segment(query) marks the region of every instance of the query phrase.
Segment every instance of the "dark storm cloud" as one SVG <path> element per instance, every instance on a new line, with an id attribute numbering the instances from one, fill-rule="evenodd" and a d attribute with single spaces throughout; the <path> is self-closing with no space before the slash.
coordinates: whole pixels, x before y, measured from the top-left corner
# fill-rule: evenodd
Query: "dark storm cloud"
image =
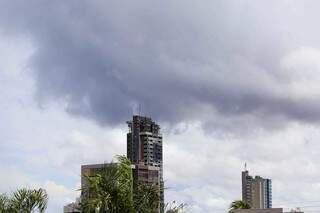
<path id="1" fill-rule="evenodd" d="M 317 123 L 320 118 L 319 96 L 297 96 L 290 85 L 300 79 L 292 77 L 289 70 L 284 67 L 282 61 L 289 54 L 301 46 L 309 46 L 319 48 L 319 31 L 315 28 L 317 12 L 308 0 L 303 4 L 292 1 L 211 1 L 83 1 L 10 1 L 0 1 L 0 21 L 3 32 L 12 35 L 22 35 L 30 38 L 35 48 L 35 52 L 31 60 L 31 65 L 36 80 L 37 96 L 40 102 L 62 99 L 67 102 L 68 112 L 93 119 L 102 124 L 116 124 L 124 122 L 132 113 L 132 109 L 140 103 L 144 113 L 162 121 L 173 123 L 198 119 L 214 126 L 235 126 L 241 129 L 244 125 L 271 127 L 290 121 L 309 122 Z M 309 14 L 304 18 L 304 7 L 309 7 Z"/>

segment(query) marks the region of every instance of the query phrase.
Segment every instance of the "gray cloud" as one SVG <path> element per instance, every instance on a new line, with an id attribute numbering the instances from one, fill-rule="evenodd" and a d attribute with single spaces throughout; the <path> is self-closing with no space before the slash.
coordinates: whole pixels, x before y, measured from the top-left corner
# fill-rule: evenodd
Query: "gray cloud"
<path id="1" fill-rule="evenodd" d="M 310 69 L 311 76 L 316 76 L 320 69 L 315 64 L 320 57 L 312 56 L 315 60 L 307 60 L 311 56 L 302 52 L 301 57 L 308 58 L 297 65 L 293 56 L 302 47 L 311 47 L 315 56 L 320 51 L 319 42 L 319 31 L 314 27 L 318 16 L 314 4 L 320 4 L 312 0 L 302 3 L 295 1 L 261 1 L 254 3 L 247 1 L 205 1 L 196 3 L 192 1 L 163 1 L 159 2 L 141 1 L 109 1 L 105 2 L 53 1 L 42 2 L 34 0 L 23 3 L 13 0 L 0 2 L 0 21 L 2 30 L 10 34 L 24 36 L 32 41 L 35 51 L 30 64 L 35 76 L 38 100 L 42 103 L 49 101 L 63 100 L 67 103 L 66 110 L 70 113 L 87 117 L 101 124 L 120 124 L 129 117 L 134 107 L 141 103 L 144 113 L 164 122 L 175 123 L 183 121 L 200 120 L 209 128 L 239 129 L 256 127 L 275 128 L 292 121 L 312 123 L 318 123 L 320 118 L 319 102 L 320 94 L 307 90 L 309 86 L 315 84 L 312 77 L 303 82 L 305 68 Z M 308 8 L 308 14 L 303 13 Z"/>

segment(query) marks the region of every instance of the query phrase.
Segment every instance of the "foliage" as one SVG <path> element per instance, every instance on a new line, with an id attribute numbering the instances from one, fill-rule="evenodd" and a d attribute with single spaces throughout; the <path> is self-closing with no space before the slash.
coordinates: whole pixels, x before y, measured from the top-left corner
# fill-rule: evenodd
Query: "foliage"
<path id="1" fill-rule="evenodd" d="M 130 161 L 125 156 L 118 156 L 117 158 L 119 163 L 115 164 L 115 163 L 106 164 L 105 168 L 100 172 L 93 174 L 89 174 L 84 176 L 86 182 L 85 187 L 81 189 L 82 197 L 80 205 L 81 212 L 90 213 L 152 213 L 157 212 L 160 198 L 160 190 L 158 186 L 147 184 L 140 184 L 133 186 L 133 175 Z M 184 205 L 173 207 L 172 206 L 165 212 L 170 213 L 178 213 L 183 209 Z M 167 204 L 166 207 L 170 207 Z M 132 189 L 135 187 L 135 190 Z"/>
<path id="2" fill-rule="evenodd" d="M 133 208 L 133 198 L 132 173 L 130 161 L 126 158 L 122 156 L 118 156 L 119 165 L 113 163 L 106 165 L 102 172 L 94 174 L 84 175 L 87 182 L 86 187 L 81 189 L 82 193 L 82 197 L 81 206 L 82 212 L 86 212 L 91 213 L 91 212 L 100 213 L 108 212 L 109 213 L 131 213 Z"/>
<path id="3" fill-rule="evenodd" d="M 175 201 L 173 201 L 173 202 L 169 204 L 168 202 L 165 207 L 165 212 L 168 213 L 182 213 L 186 206 L 185 204 L 178 204 L 177 206 Z"/>
<path id="4" fill-rule="evenodd" d="M 0 197 L 0 213 L 3 213 L 8 212 L 9 208 L 9 199 L 5 194 L 1 194 Z"/>
<path id="5" fill-rule="evenodd" d="M 160 199 L 158 187 L 157 187 L 153 185 L 140 184 L 135 191 L 134 196 L 134 213 L 154 213 L 159 208 L 158 204 Z"/>
<path id="6" fill-rule="evenodd" d="M 45 212 L 47 206 L 48 198 L 46 191 L 43 189 L 30 189 L 22 188 L 24 189 L 19 189 L 15 192 L 13 193 L 12 197 L 9 197 L 5 195 L 0 195 L 0 213 L 4 213 L 8 212 L 13 213 L 32 213 L 36 211 L 37 210 L 41 213 Z"/>
<path id="7" fill-rule="evenodd" d="M 229 213 L 233 213 L 235 211 L 233 210 L 242 209 L 249 209 L 251 208 L 249 204 L 247 202 L 240 200 L 235 200 L 237 201 L 233 201 L 230 206 L 229 211 Z"/>

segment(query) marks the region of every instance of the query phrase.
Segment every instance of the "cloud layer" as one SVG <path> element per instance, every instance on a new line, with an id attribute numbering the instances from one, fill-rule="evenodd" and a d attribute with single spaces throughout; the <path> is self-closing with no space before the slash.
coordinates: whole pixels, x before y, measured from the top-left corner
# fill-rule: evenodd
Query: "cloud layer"
<path id="1" fill-rule="evenodd" d="M 319 3 L 308 1 L 303 3 L 296 1 L 269 1 L 252 3 L 248 1 L 206 1 L 196 4 L 192 1 L 164 1 L 158 2 L 142 1 L 134 2 L 130 1 L 86 2 L 71 1 L 65 2 L 58 1 L 42 2 L 34 0 L 22 3 L 17 1 L 1 1 L 1 27 L 7 33 L 23 35 L 31 40 L 35 51 L 30 63 L 36 80 L 37 96 L 40 102 L 62 100 L 67 103 L 66 110 L 71 113 L 84 116 L 105 125 L 122 123 L 140 103 L 143 113 L 150 115 L 159 120 L 173 124 L 185 121 L 203 121 L 207 128 L 232 130 L 258 128 L 276 128 L 292 121 L 318 123 L 320 116 L 318 87 L 316 83 L 318 78 L 320 53 L 318 37 L 320 32 L 316 27 L 316 12 L 314 5 Z M 308 9 L 308 14 L 303 13 Z"/>

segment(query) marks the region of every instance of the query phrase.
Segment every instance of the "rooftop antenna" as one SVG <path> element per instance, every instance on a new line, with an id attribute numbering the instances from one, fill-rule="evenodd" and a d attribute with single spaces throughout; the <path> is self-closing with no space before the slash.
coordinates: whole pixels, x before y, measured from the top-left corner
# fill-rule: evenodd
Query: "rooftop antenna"
<path id="1" fill-rule="evenodd" d="M 141 116 L 141 103 L 139 103 L 138 111 L 138 115 Z"/>
<path id="2" fill-rule="evenodd" d="M 246 172 L 247 170 L 247 163 L 245 161 L 244 168 Z"/>
<path id="3" fill-rule="evenodd" d="M 135 113 L 135 105 L 132 105 L 131 109 L 132 111 L 132 117 Z"/>

